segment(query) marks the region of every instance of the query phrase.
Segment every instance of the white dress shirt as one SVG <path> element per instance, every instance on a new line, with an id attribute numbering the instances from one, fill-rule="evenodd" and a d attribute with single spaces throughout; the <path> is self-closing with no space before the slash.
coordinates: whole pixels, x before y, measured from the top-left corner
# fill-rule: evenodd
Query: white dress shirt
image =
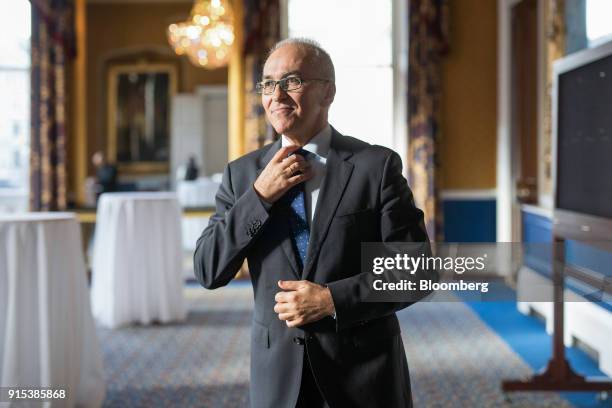
<path id="1" fill-rule="evenodd" d="M 329 123 L 302 148 L 313 154 L 309 156 L 308 160 L 312 167 L 314 173 L 313 177 L 305 182 L 305 201 L 306 209 L 311 226 L 315 215 L 316 206 L 321 185 L 326 173 L 326 163 L 330 147 L 332 131 Z M 281 135 L 281 143 L 283 147 L 295 144 L 291 140 L 284 135 Z"/>

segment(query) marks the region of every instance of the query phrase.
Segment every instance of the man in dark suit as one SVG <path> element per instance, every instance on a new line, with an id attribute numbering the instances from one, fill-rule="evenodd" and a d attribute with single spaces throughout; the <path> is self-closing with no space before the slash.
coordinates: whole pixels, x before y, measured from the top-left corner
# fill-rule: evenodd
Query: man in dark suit
<path id="1" fill-rule="evenodd" d="M 288 39 L 276 45 L 265 63 L 262 82 L 257 85 L 267 117 L 281 137 L 278 141 L 246 155 L 228 164 L 216 200 L 216 213 L 198 241 L 194 257 L 196 277 L 205 288 L 214 289 L 230 283 L 246 258 L 256 298 L 252 325 L 250 402 L 253 407 L 404 407 L 412 405 L 408 368 L 395 312 L 410 303 L 365 302 L 372 279 L 372 273 L 360 273 L 360 242 L 427 242 L 428 238 L 423 223 L 423 213 L 415 207 L 411 193 L 403 176 L 401 160 L 395 152 L 340 134 L 328 124 L 328 110 L 335 96 L 334 69 L 329 55 L 314 42 L 302 39 Z"/>

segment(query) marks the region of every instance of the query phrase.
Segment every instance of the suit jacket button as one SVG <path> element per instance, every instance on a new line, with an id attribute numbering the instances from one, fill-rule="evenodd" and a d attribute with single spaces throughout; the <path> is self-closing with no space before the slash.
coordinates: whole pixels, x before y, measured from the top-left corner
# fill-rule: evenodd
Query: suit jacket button
<path id="1" fill-rule="evenodd" d="M 300 345 L 304 345 L 305 343 L 305 342 L 304 338 L 303 338 L 296 336 L 297 337 L 293 337 L 293 342 L 296 344 Z"/>

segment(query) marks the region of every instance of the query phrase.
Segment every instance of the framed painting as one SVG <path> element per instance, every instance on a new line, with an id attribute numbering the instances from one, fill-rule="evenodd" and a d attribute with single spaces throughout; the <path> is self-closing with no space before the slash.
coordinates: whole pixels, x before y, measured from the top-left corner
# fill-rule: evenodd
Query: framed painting
<path id="1" fill-rule="evenodd" d="M 177 91 L 177 79 L 176 66 L 169 64 L 139 64 L 137 65 L 113 65 L 109 69 L 107 97 L 108 101 L 107 144 L 107 153 L 110 161 L 116 163 L 121 174 L 155 174 L 168 173 L 170 156 L 170 122 L 172 97 Z"/>

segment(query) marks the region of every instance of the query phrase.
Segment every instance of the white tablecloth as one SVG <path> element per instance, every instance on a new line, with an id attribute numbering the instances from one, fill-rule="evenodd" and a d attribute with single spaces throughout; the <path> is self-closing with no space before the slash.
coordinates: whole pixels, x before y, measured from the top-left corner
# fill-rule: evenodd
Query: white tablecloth
<path id="1" fill-rule="evenodd" d="M 188 181 L 182 180 L 177 183 L 177 194 L 180 202 L 183 207 L 214 207 L 216 194 L 220 185 L 220 181 L 207 177 L 203 177 L 193 181 Z M 202 232 L 207 226 L 209 221 L 209 217 L 191 217 L 182 219 L 182 236 L 183 248 L 191 251 L 195 250 L 195 245 Z"/>
<path id="2" fill-rule="evenodd" d="M 91 313 L 79 225 L 74 215 L 69 213 L 28 213 L 16 215 L 0 215 L 0 387 L 65 387 L 68 391 L 68 399 L 33 403 L 27 407 L 70 407 L 75 406 L 96 407 L 101 405 L 105 394 L 105 387 L 101 353 Z"/>
<path id="3" fill-rule="evenodd" d="M 181 265 L 181 209 L 174 193 L 106 193 L 101 196 L 98 205 L 92 267 L 92 305 L 94 317 L 100 324 L 112 328 L 131 323 L 149 324 L 155 321 L 162 323 L 184 319 L 183 284 Z"/>
<path id="4" fill-rule="evenodd" d="M 177 193 L 179 201 L 183 207 L 214 207 L 216 194 L 220 185 L 220 182 L 212 178 L 206 177 L 201 177 L 196 180 L 190 181 L 180 180 L 177 184 Z"/>

